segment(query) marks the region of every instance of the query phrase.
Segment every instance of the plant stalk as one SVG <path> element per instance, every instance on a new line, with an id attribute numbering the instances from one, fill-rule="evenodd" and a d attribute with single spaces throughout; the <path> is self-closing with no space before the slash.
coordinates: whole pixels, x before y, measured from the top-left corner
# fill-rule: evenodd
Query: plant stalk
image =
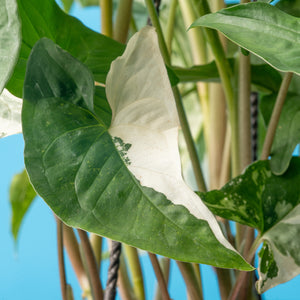
<path id="1" fill-rule="evenodd" d="M 142 271 L 140 263 L 138 254 L 137 249 L 128 245 L 124 244 L 125 252 L 128 260 L 129 266 L 131 272 L 131 276 L 133 284 L 133 289 L 136 296 L 138 300 L 143 300 L 145 299 L 145 295 L 143 277 Z"/>
<path id="2" fill-rule="evenodd" d="M 72 228 L 64 224 L 63 225 L 63 239 L 64 245 L 66 249 L 70 260 L 81 288 L 83 292 L 83 297 L 89 297 L 91 292 L 90 287 L 89 280 L 86 273 L 82 260 L 78 244 L 76 237 Z"/>
<path id="3" fill-rule="evenodd" d="M 168 286 L 169 279 L 170 273 L 170 259 L 166 257 L 162 257 L 159 262 L 161 267 L 162 272 L 167 286 Z M 156 288 L 155 298 L 153 299 L 158 300 L 162 300 L 161 291 L 160 293 L 159 285 L 158 288 Z"/>
<path id="4" fill-rule="evenodd" d="M 120 42 L 125 44 L 127 40 L 131 19 L 132 4 L 133 0 L 121 0 L 123 1 L 119 1 L 116 19 L 114 27 L 114 33 L 113 35 L 114 39 Z"/>
<path id="5" fill-rule="evenodd" d="M 57 242 L 58 256 L 59 266 L 60 282 L 62 298 L 64 300 L 68 300 L 67 293 L 67 285 L 66 278 L 65 265 L 64 258 L 63 239 L 63 224 L 61 220 L 56 217 L 57 229 Z"/>
<path id="6" fill-rule="evenodd" d="M 101 265 L 102 247 L 102 239 L 104 239 L 100 236 L 95 234 L 91 234 L 90 237 L 90 241 L 97 264 L 98 272 L 100 269 Z"/>
<path id="7" fill-rule="evenodd" d="M 99 0 L 99 3 L 101 7 L 101 30 L 102 34 L 107 35 L 105 36 L 112 37 L 113 35 L 112 14 L 113 10 L 113 5 L 112 0 Z"/>
<path id="8" fill-rule="evenodd" d="M 176 15 L 176 11 L 178 3 L 178 0 L 171 0 L 169 16 L 167 21 L 166 30 L 166 43 L 169 54 L 171 56 L 172 49 L 172 45 L 174 30 L 175 21 Z"/>
<path id="9" fill-rule="evenodd" d="M 98 271 L 96 260 L 91 246 L 89 240 L 88 236 L 86 232 L 80 229 L 77 229 L 82 246 L 83 251 L 86 259 L 88 270 L 90 276 L 91 282 L 91 286 L 93 294 L 94 300 L 103 300 L 103 292 L 99 276 Z"/>
<path id="10" fill-rule="evenodd" d="M 149 257 L 153 267 L 157 280 L 161 291 L 162 297 L 163 300 L 171 300 L 170 296 L 169 295 L 166 283 L 161 269 L 157 258 L 155 254 L 148 252 Z"/>
<path id="11" fill-rule="evenodd" d="M 122 300 L 136 300 L 135 297 L 133 289 L 129 278 L 125 260 L 124 255 L 125 254 L 121 253 L 120 260 L 120 266 L 118 276 L 118 287 L 120 295 Z"/>
<path id="12" fill-rule="evenodd" d="M 280 116 L 286 97 L 288 90 L 293 74 L 294 73 L 288 72 L 284 75 L 284 76 L 283 80 L 281 84 L 280 88 L 273 111 L 271 117 L 268 127 L 263 147 L 260 159 L 263 160 L 267 160 L 270 154 L 272 145 L 275 135 L 276 130 L 279 120 Z"/>
<path id="13" fill-rule="evenodd" d="M 179 268 L 185 282 L 189 296 L 194 300 L 203 300 L 203 297 L 201 289 L 199 287 L 196 276 L 195 275 L 194 269 L 192 265 L 188 263 L 177 261 L 177 264 Z"/>

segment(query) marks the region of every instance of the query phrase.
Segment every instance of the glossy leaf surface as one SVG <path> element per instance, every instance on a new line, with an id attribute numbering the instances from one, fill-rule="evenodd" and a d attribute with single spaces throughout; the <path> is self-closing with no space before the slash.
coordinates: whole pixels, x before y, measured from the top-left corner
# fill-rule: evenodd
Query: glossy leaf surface
<path id="1" fill-rule="evenodd" d="M 258 2 L 236 5 L 226 9 L 223 9 L 215 13 L 203 16 L 193 23 L 191 27 L 200 26 L 209 27 L 221 31 L 224 35 L 237 44 L 260 57 L 277 69 L 281 71 L 288 71 L 300 74 L 300 42 L 299 38 L 300 32 L 300 19 L 285 13 L 270 4 Z"/>
<path id="2" fill-rule="evenodd" d="M 300 141 L 300 95 L 287 95 L 281 114 L 271 151 L 271 159 L 270 163 L 272 172 L 278 175 L 283 174 L 287 170 L 295 148 Z M 261 110 L 265 119 L 266 124 L 268 124 L 272 109 L 277 96 L 271 95 L 262 97 L 260 105 Z"/>
<path id="3" fill-rule="evenodd" d="M 18 17 L 17 6 L 16 0 L 0 0 L 0 14 L 1 18 L 0 23 L 0 95 L 2 91 L 10 77 L 17 60 L 21 41 L 20 22 Z"/>
<path id="4" fill-rule="evenodd" d="M 300 273 L 300 254 L 298 250 L 299 246 L 300 216 L 300 158 L 293 158 L 287 171 L 282 176 L 277 176 L 272 173 L 269 165 L 269 161 L 260 161 L 247 168 L 244 174 L 239 176 L 232 180 L 219 191 L 212 191 L 205 194 L 201 194 L 201 197 L 210 209 L 216 214 L 224 218 L 230 219 L 255 228 L 261 232 L 261 242 L 264 241 L 264 245 L 259 255 L 260 256 L 259 271 L 260 276 L 257 286 L 259 292 L 263 292 L 270 288 L 287 281 Z"/>
<path id="5" fill-rule="evenodd" d="M 36 196 L 36 193 L 33 188 L 28 178 L 27 172 L 25 170 L 20 173 L 15 175 L 12 180 L 10 188 L 10 201 L 12 210 L 11 229 L 15 240 L 17 240 L 18 233 L 23 219 L 32 202 Z"/>
<path id="6" fill-rule="evenodd" d="M 85 229 L 131 245 L 180 260 L 201 262 L 224 267 L 251 270 L 251 268 L 224 238 L 214 217 L 195 194 L 185 186 L 182 180 L 177 182 L 180 171 L 180 164 L 177 146 L 177 119 L 173 97 L 169 99 L 171 89 L 154 30 L 148 28 L 131 40 L 124 55 L 114 63 L 108 77 L 106 86 L 112 112 L 111 127 L 107 126 L 107 106 L 95 102 L 103 100 L 102 90 L 97 90 L 98 96 L 94 98 L 94 112 L 86 108 L 84 101 L 80 101 L 74 96 L 80 88 L 76 86 L 73 92 L 58 88 L 60 84 L 60 74 L 56 74 L 56 85 L 51 85 L 53 93 L 48 88 L 52 78 L 30 77 L 31 72 L 38 75 L 38 70 L 42 73 L 40 65 L 36 64 L 37 56 L 46 58 L 43 66 L 49 63 L 49 53 L 54 53 L 58 56 L 67 55 L 49 40 L 41 40 L 34 48 L 29 61 L 25 86 L 25 96 L 22 119 L 25 144 L 25 164 L 31 180 L 35 188 L 61 219 L 69 225 Z M 153 180 L 153 171 L 163 167 L 177 172 L 171 176 L 162 175 L 158 178 L 166 184 Z M 181 184 L 185 199 L 181 200 L 169 190 L 170 181 Z M 80 74 L 74 72 L 72 82 L 80 85 Z M 151 55 L 145 57 L 145 49 L 151 49 Z M 153 82 L 158 82 L 157 89 L 150 88 Z M 61 63 L 68 60 L 58 58 L 55 60 Z M 159 152 L 163 157 L 154 157 Z M 64 71 L 61 80 L 65 80 Z M 151 143 L 156 137 L 156 144 Z M 165 159 L 164 165 L 159 164 Z M 142 134 L 138 131 L 144 128 Z M 138 152 L 143 149 L 147 152 Z"/>
<path id="7" fill-rule="evenodd" d="M 5 88 L 0 96 L 0 138 L 8 136 L 13 134 L 22 133 L 21 120 L 22 99 L 16 97 L 11 94 L 10 94 Z"/>
<path id="8" fill-rule="evenodd" d="M 115 41 L 93 31 L 84 26 L 80 21 L 75 18 L 64 13 L 53 0 L 18 0 L 18 6 L 20 17 L 22 24 L 22 44 L 20 52 L 20 56 L 13 76 L 9 83 L 8 89 L 20 98 L 22 96 L 22 92 L 26 66 L 27 61 L 31 50 L 35 43 L 42 37 L 46 37 L 52 40 L 61 47 L 69 52 L 87 66 L 92 71 L 95 81 L 105 83 L 106 76 L 111 63 L 115 58 L 123 53 L 125 46 Z"/>

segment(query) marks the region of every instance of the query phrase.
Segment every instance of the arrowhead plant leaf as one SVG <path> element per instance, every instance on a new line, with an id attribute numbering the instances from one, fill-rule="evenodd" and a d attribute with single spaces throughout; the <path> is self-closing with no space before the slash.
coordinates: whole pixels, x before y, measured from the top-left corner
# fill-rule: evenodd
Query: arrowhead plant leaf
<path id="1" fill-rule="evenodd" d="M 156 34 L 153 28 L 146 27 L 134 36 L 129 42 L 123 55 L 112 64 L 106 83 L 106 95 L 112 111 L 111 124 L 107 126 L 109 109 L 107 107 L 105 96 L 102 89 L 96 89 L 93 110 L 87 103 L 90 98 L 84 98 L 82 85 L 87 81 L 80 75 L 88 71 L 83 64 L 75 73 L 66 72 L 70 65 L 81 64 L 75 58 L 63 59 L 69 55 L 48 39 L 43 39 L 36 44 L 29 59 L 24 91 L 24 101 L 22 115 L 23 131 L 25 142 L 25 163 L 30 179 L 36 190 L 60 218 L 69 225 L 87 230 L 128 244 L 143 249 L 179 260 L 204 263 L 226 268 L 234 268 L 245 270 L 253 269 L 232 247 L 224 237 L 216 220 L 197 195 L 189 189 L 182 179 L 177 141 L 178 121 L 172 92 L 164 63 L 160 53 Z M 47 68 L 47 76 L 37 76 L 45 74 L 43 68 Z M 51 68 L 62 71 L 52 73 Z"/>
<path id="2" fill-rule="evenodd" d="M 191 27 L 203 26 L 215 29 L 220 31 L 231 40 L 240 46 L 260 57 L 275 68 L 281 71 L 288 72 L 292 72 L 300 74 L 300 19 L 285 13 L 279 9 L 269 4 L 261 2 L 254 2 L 245 4 L 237 5 L 201 17 L 193 23 Z"/>
<path id="3" fill-rule="evenodd" d="M 261 236 L 259 241 L 264 243 L 262 248 L 259 253 L 259 279 L 256 285 L 259 292 L 262 293 L 275 286 L 291 279 L 300 273 L 299 233 L 300 229 L 300 158 L 293 158 L 289 167 L 285 173 L 280 176 L 274 175 L 271 171 L 269 161 L 260 161 L 251 165 L 246 169 L 245 173 L 233 179 L 220 190 L 200 194 L 206 205 L 217 215 L 259 229 Z"/>
<path id="4" fill-rule="evenodd" d="M 1 18 L 0 29 L 0 95 L 11 75 L 18 58 L 19 50 L 21 43 L 21 36 L 20 23 L 17 10 L 17 5 L 16 0 L 0 0 L 0 14 Z"/>
<path id="5" fill-rule="evenodd" d="M 22 132 L 21 121 L 22 99 L 20 99 L 10 94 L 5 88 L 0 96 L 0 138 L 8 136 L 14 134 L 20 133 Z"/>

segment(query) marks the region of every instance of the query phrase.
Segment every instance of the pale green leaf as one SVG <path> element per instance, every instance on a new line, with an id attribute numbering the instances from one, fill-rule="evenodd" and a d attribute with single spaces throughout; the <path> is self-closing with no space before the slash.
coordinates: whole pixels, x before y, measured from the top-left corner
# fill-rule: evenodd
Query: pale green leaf
<path id="1" fill-rule="evenodd" d="M 16 0 L 0 0 L 0 95 L 11 75 L 14 67 L 18 58 L 19 50 L 21 42 L 20 22 L 18 17 L 17 6 Z"/>
<path id="2" fill-rule="evenodd" d="M 298 95 L 288 94 L 285 101 L 276 131 L 270 155 L 271 155 L 271 159 L 270 163 L 272 172 L 278 175 L 283 174 L 287 170 L 295 148 L 300 141 L 300 96 Z M 266 124 L 268 124 L 274 104 L 276 99 L 276 95 L 271 95 L 262 97 L 260 105 L 261 110 L 263 114 Z"/>
<path id="3" fill-rule="evenodd" d="M 74 0 L 62 0 L 63 7 L 66 12 L 68 13 L 70 10 L 73 4 Z"/>
<path id="4" fill-rule="evenodd" d="M 22 131 L 21 122 L 21 118 L 22 100 L 10 94 L 5 88 L 0 96 L 0 138 L 19 133 L 23 132 Z"/>
<path id="5" fill-rule="evenodd" d="M 36 196 L 36 193 L 33 188 L 28 178 L 27 172 L 25 170 L 20 173 L 15 175 L 12 180 L 10 188 L 10 201 L 12 210 L 11 227 L 12 232 L 15 240 L 17 240 L 18 233 L 23 219 L 32 202 Z"/>
<path id="6" fill-rule="evenodd" d="M 226 9 L 223 9 L 215 13 L 206 15 L 200 18 L 193 23 L 191 27 L 203 26 L 219 30 L 228 38 L 237 44 L 255 54 L 280 71 L 288 71 L 300 74 L 300 19 L 285 13 L 270 4 L 259 2 L 254 2 L 246 4 L 236 5 Z"/>
<path id="7" fill-rule="evenodd" d="M 154 29 L 146 28 L 136 35 L 129 43 L 124 55 L 114 62 L 106 83 L 107 92 L 112 110 L 111 127 L 107 126 L 109 112 L 101 89 L 97 90 L 98 96 L 94 98 L 95 113 L 83 106 L 83 102 L 72 96 L 77 93 L 57 88 L 65 78 L 64 72 L 57 73 L 55 82 L 51 77 L 55 74 L 49 70 L 53 64 L 53 59 L 49 60 L 49 52 L 58 56 L 67 55 L 49 40 L 43 39 L 34 47 L 28 63 L 22 118 L 25 143 L 25 164 L 31 180 L 36 190 L 63 221 L 72 226 L 78 227 L 142 249 L 180 260 L 200 262 L 223 267 L 248 270 L 252 269 L 224 238 L 214 217 L 195 194 L 182 182 L 177 144 L 178 123 L 175 106 L 166 70 L 159 50 L 157 38 Z M 85 83 L 79 71 L 71 74 L 75 91 L 81 91 L 78 85 Z M 28 81 L 31 72 L 43 74 L 43 69 L 47 66 L 50 78 L 37 76 L 34 81 Z M 52 95 L 49 89 L 49 82 L 54 82 Z M 164 174 L 158 174 L 164 165 Z M 43 64 L 35 64 L 37 60 L 41 62 L 44 57 Z M 63 59 L 55 59 L 61 64 Z M 158 180 L 164 180 L 164 186 Z M 44 88 L 47 92 L 43 98 Z M 73 64 L 79 63 L 74 59 Z M 182 187 L 179 191 L 177 184 Z M 37 93 L 34 88 L 42 92 Z M 170 177 L 168 172 L 173 172 Z M 59 89 L 60 95 L 56 94 Z"/>
<path id="8" fill-rule="evenodd" d="M 245 173 L 233 179 L 220 190 L 200 194 L 208 207 L 216 214 L 224 218 L 230 219 L 255 228 L 259 230 L 261 234 L 260 240 L 264 245 L 260 253 L 259 272 L 260 277 L 257 283 L 257 289 L 261 293 L 275 286 L 291 279 L 300 273 L 300 254 L 299 249 L 300 241 L 299 237 L 300 227 L 300 158 L 293 158 L 289 167 L 283 175 L 279 176 L 274 175 L 270 170 L 269 161 L 259 161 L 249 166 L 245 171 Z"/>

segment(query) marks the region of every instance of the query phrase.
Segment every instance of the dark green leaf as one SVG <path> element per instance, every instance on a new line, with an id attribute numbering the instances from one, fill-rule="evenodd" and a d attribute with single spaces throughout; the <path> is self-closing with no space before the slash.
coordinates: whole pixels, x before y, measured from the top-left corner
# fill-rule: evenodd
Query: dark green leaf
<path id="1" fill-rule="evenodd" d="M 36 196 L 36 193 L 33 188 L 28 178 L 26 171 L 24 171 L 14 176 L 11 183 L 10 190 L 10 201 L 12 209 L 12 214 L 11 227 L 13 235 L 15 240 L 17 240 L 17 238 L 20 226 L 23 219 L 32 202 Z"/>
<path id="2" fill-rule="evenodd" d="M 285 13 L 270 4 L 259 2 L 252 2 L 254 3 L 243 4 L 224 9 L 212 14 L 205 15 L 193 23 L 191 27 L 202 26 L 208 27 L 219 30 L 227 37 L 240 46 L 259 56 L 278 70 L 287 72 L 288 71 L 300 74 L 300 42 L 299 38 L 300 30 L 300 19 Z"/>
<path id="3" fill-rule="evenodd" d="M 84 26 L 79 20 L 64 13 L 53 0 L 18 0 L 18 4 L 19 12 L 22 24 L 22 43 L 19 60 L 12 78 L 9 82 L 8 89 L 16 95 L 22 97 L 23 84 L 25 75 L 26 63 L 31 50 L 34 45 L 40 38 L 45 37 L 52 39 L 58 45 L 69 52 L 87 66 L 92 71 L 95 81 L 104 83 L 111 63 L 115 58 L 123 53 L 125 46 L 115 41 L 93 31 Z"/>
<path id="4" fill-rule="evenodd" d="M 1 52 L 0 61 L 0 95 L 11 75 L 18 58 L 19 50 L 21 42 L 20 22 L 18 17 L 17 6 L 16 0 L 0 0 L 0 18 L 1 16 L 0 25 L 0 54 Z"/>
<path id="5" fill-rule="evenodd" d="M 298 0 L 280 0 L 275 6 L 281 10 L 287 13 L 299 18 L 300 16 L 300 1 Z"/>
<path id="6" fill-rule="evenodd" d="M 278 175 L 282 174 L 286 171 L 288 167 L 294 150 L 297 145 L 300 141 L 300 95 L 288 95 L 285 101 L 281 114 L 271 151 L 271 161 L 270 163 L 272 172 Z M 261 100 L 260 106 L 265 120 L 266 124 L 268 124 L 276 98 L 275 94 L 268 96 L 264 96 Z"/>
<path id="7" fill-rule="evenodd" d="M 36 83 L 32 82 L 29 74 L 41 72 L 50 62 L 49 53 L 65 57 L 66 53 L 61 51 L 49 40 L 43 39 L 35 46 L 30 57 L 25 81 L 24 100 L 22 116 L 23 131 L 25 142 L 25 165 L 34 187 L 60 218 L 69 225 L 81 228 L 144 249 L 180 260 L 201 262 L 224 267 L 231 267 L 247 270 L 252 269 L 237 253 L 221 244 L 214 234 L 207 221 L 196 218 L 182 205 L 175 205 L 163 194 L 142 185 L 128 169 L 127 153 L 131 145 L 109 134 L 107 125 L 108 119 L 106 103 L 99 104 L 104 96 L 103 89 L 97 89 L 95 108 L 96 115 L 82 105 L 83 101 L 79 101 L 70 93 L 58 88 L 61 84 L 59 78 L 65 80 L 64 72 L 54 74 L 50 69 L 53 63 L 47 67 L 50 78 L 35 77 Z M 53 97 L 48 93 L 49 82 L 55 82 L 52 95 L 58 90 L 62 93 Z M 70 80 L 76 84 L 81 84 L 78 80 L 73 78 L 77 74 L 70 74 Z M 38 86 L 42 93 L 37 94 L 31 85 Z M 34 62 L 45 58 L 44 63 L 39 65 Z M 57 57 L 56 61 L 62 64 L 63 60 Z M 40 97 L 46 89 L 46 98 Z M 79 63 L 75 59 L 70 65 Z M 56 76 L 57 81 L 53 81 L 52 76 Z M 75 90 L 83 90 L 76 86 Z M 82 73 L 86 69 L 82 66 Z"/>
<path id="8" fill-rule="evenodd" d="M 289 280 L 300 273 L 300 254 L 299 250 L 300 238 L 300 223 L 299 219 L 300 213 L 300 158 L 293 158 L 288 169 L 283 175 L 279 176 L 274 175 L 270 170 L 269 161 L 260 161 L 253 164 L 247 168 L 244 174 L 237 177 L 224 186 L 221 190 L 200 194 L 202 199 L 211 210 L 216 214 L 224 218 L 230 219 L 257 228 L 261 234 L 260 242 L 264 241 L 264 245 L 259 255 L 260 257 L 259 270 L 260 278 L 256 285 L 259 292 L 263 292 L 272 287 Z"/>

